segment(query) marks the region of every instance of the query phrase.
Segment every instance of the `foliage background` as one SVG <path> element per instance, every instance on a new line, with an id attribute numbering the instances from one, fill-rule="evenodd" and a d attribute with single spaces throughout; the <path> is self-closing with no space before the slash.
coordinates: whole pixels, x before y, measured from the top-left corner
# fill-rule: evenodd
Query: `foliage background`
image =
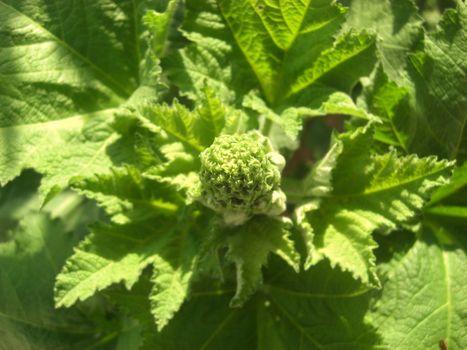
<path id="1" fill-rule="evenodd" d="M 323 21 L 335 15 L 337 26 L 323 29 L 310 22 L 310 32 L 323 40 L 317 48 L 291 42 L 278 30 L 276 40 L 284 48 L 323 63 L 311 73 L 304 62 L 284 59 L 267 40 L 247 51 L 248 38 L 226 28 L 236 28 L 235 1 L 219 1 L 224 17 L 220 16 L 213 1 L 185 1 L 185 16 L 176 1 L 110 0 L 88 1 L 0 0 L 0 269 L 0 349 L 316 349 L 438 349 L 442 340 L 452 349 L 467 349 L 467 277 L 466 270 L 467 193 L 466 138 L 467 9 L 464 1 L 341 1 L 350 8 L 346 15 L 335 12 L 322 14 Z M 148 111 L 146 125 L 166 126 L 161 115 L 195 117 L 183 108 L 210 108 L 210 117 L 234 115 L 225 125 L 238 129 L 247 110 L 251 127 L 264 128 L 271 119 L 273 140 L 291 160 L 286 171 L 290 181 L 283 184 L 293 205 L 311 202 L 309 198 L 320 198 L 319 210 L 303 211 L 313 231 L 308 240 L 295 242 L 305 257 L 313 249 L 305 263 L 313 267 L 296 275 L 278 256 L 270 255 L 258 291 L 240 308 L 229 308 L 229 303 L 236 290 L 235 277 L 221 285 L 215 280 L 194 281 L 187 300 L 185 291 L 148 299 L 152 292 L 151 269 L 147 264 L 130 269 L 132 261 L 122 264 L 131 293 L 108 273 L 109 281 L 77 289 L 74 295 L 66 286 L 56 292 L 63 305 L 74 307 L 56 309 L 53 292 L 56 278 L 77 245 L 89 233 L 89 224 L 134 223 L 148 212 L 127 199 L 135 188 L 101 189 L 106 179 L 92 177 L 136 159 L 143 165 L 147 130 L 140 130 L 141 139 L 131 139 L 128 109 L 147 99 L 170 102 L 177 96 L 181 107 Z M 137 187 L 147 185 L 130 170 L 112 174 Z M 164 174 L 192 161 L 176 154 Z M 458 161 L 450 182 L 441 187 L 453 164 L 424 156 Z M 378 116 L 382 121 L 371 131 L 362 131 L 359 127 Z M 371 193 L 389 182 L 390 190 L 372 200 Z M 341 256 L 342 247 L 328 243 L 351 244 L 346 250 L 362 256 Z M 339 34 L 346 37 L 335 52 L 321 52 L 334 47 Z M 295 140 L 303 116 L 308 116 L 299 141 Z M 345 128 L 351 133 L 332 137 L 333 130 Z M 364 168 L 369 162 L 377 169 L 389 169 L 386 173 Z M 362 227 L 378 233 L 372 236 L 359 233 Z M 390 209 L 376 208 L 377 202 L 391 203 Z M 342 239 L 349 230 L 359 239 Z M 354 61 L 339 60 L 346 55 L 355 55 Z M 203 148 L 210 140 L 197 139 L 193 137 Z M 422 203 L 437 186 L 429 204 Z M 262 62 L 263 57 L 279 58 L 273 62 Z M 263 262 L 253 261 L 260 274 Z M 341 68 L 328 68 L 327 59 Z M 297 188 L 297 179 L 308 179 Z M 327 0 L 315 3 L 326 7 Z"/>

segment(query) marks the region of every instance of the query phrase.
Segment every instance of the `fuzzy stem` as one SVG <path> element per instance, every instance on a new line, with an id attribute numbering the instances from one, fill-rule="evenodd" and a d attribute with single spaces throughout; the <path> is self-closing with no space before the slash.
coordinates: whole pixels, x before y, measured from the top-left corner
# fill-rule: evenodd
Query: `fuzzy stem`
<path id="1" fill-rule="evenodd" d="M 268 119 L 266 119 L 261 131 L 264 136 L 269 137 L 269 134 L 271 130 L 272 126 L 272 120 Z"/>

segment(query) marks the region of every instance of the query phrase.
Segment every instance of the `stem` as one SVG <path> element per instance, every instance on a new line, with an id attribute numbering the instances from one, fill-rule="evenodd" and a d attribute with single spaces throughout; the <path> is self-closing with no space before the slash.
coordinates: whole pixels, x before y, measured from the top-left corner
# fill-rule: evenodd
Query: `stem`
<path id="1" fill-rule="evenodd" d="M 261 131 L 264 136 L 268 137 L 272 127 L 272 120 L 266 118 L 266 119 Z"/>

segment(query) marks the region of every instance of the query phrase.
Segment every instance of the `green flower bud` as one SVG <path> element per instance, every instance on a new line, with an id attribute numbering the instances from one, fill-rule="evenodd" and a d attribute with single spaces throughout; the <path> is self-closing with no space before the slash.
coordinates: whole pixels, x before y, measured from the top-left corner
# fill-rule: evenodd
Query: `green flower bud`
<path id="1" fill-rule="evenodd" d="M 223 215 L 226 223 L 234 225 L 242 224 L 255 214 L 278 215 L 284 211 L 286 202 L 285 194 L 280 190 L 281 172 L 285 164 L 284 158 L 278 153 L 274 151 L 268 139 L 256 131 L 251 131 L 245 134 L 225 135 L 218 136 L 210 147 L 203 151 L 200 156 L 201 162 L 200 180 L 201 186 L 201 194 L 200 201 L 210 208 Z"/>

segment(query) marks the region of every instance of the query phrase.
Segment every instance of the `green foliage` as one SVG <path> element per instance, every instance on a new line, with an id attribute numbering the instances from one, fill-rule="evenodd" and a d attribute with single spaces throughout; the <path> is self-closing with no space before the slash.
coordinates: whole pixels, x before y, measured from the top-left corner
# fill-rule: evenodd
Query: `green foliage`
<path id="1" fill-rule="evenodd" d="M 138 16 L 138 1 L 125 1 L 121 4 L 111 0 L 100 1 L 91 7 L 75 6 L 70 2 L 59 2 L 53 11 L 48 0 L 4 1 L 0 3 L 0 21 L 1 25 L 0 44 L 2 53 L 0 59 L 2 82 L 0 93 L 0 184 L 4 184 L 19 175 L 23 168 L 33 168 L 45 175 L 40 189 L 44 196 L 55 187 L 64 188 L 71 176 L 75 175 L 78 167 L 84 176 L 104 171 L 112 164 L 111 157 L 118 157 L 119 152 L 112 154 L 106 153 L 106 147 L 115 140 L 116 136 L 108 126 L 116 109 L 138 86 L 139 76 L 138 67 L 141 56 L 139 39 L 141 27 L 133 19 Z M 69 22 L 63 22 L 63 16 Z"/>
<path id="2" fill-rule="evenodd" d="M 254 299 L 241 308 L 228 308 L 227 304 L 231 294 L 231 290 L 205 285 L 194 290 L 192 299 L 184 305 L 172 322 L 161 333 L 149 332 L 143 349 L 217 349 L 221 347 L 227 349 L 236 349 L 240 346 L 247 349 L 281 349 L 285 348 L 328 349 L 361 349 L 386 348 L 378 345 L 380 340 L 374 329 L 365 318 L 365 311 L 368 306 L 372 292 L 364 288 L 348 274 L 331 268 L 325 263 L 319 263 L 314 270 L 310 270 L 305 273 L 288 273 L 288 267 L 274 260 L 267 277 L 269 282 L 265 283 Z M 139 315 L 141 322 L 150 328 L 146 318 L 141 314 L 148 311 L 143 288 L 139 288 L 132 291 L 133 298 L 128 298 L 122 291 L 110 292 L 123 307 L 135 311 Z M 315 283 L 325 279 L 327 283 Z M 182 331 L 185 337 L 179 337 Z"/>
<path id="3" fill-rule="evenodd" d="M 182 198 L 173 192 L 173 188 L 164 183 L 142 177 L 140 172 L 136 169 L 129 167 L 124 168 L 113 168 L 111 174 L 104 174 L 98 175 L 88 178 L 74 178 L 70 183 L 71 187 L 89 198 L 96 200 L 111 218 L 115 223 L 122 224 L 146 220 L 151 217 L 156 213 L 161 216 L 167 216 L 176 212 Z M 150 190 L 142 193 L 142 189 Z"/>
<path id="4" fill-rule="evenodd" d="M 390 68 L 383 64 L 385 73 L 397 83 L 387 79 L 384 73 L 377 74 L 367 95 L 368 108 L 376 110 L 380 109 L 382 100 L 386 101 L 386 110 L 383 116 L 387 119 L 379 134 L 383 142 L 399 146 L 407 151 L 423 155 L 433 154 L 450 159 L 465 160 L 465 140 L 467 99 L 465 89 L 467 69 L 466 65 L 467 17 L 467 5 L 460 0 L 456 9 L 446 10 L 435 32 L 424 33 L 422 38 L 416 44 L 416 49 L 409 53 L 403 64 L 392 66 L 400 71 L 401 78 L 396 78 Z M 379 29 L 383 36 L 392 35 L 390 28 L 383 27 Z M 389 53 L 381 51 L 382 59 L 389 59 Z M 387 93 L 392 95 L 388 106 Z"/>
<path id="5" fill-rule="evenodd" d="M 196 259 L 196 252 L 200 237 L 192 231 L 198 230 L 204 219 L 197 210 L 184 207 L 183 199 L 169 185 L 152 180 L 142 178 L 136 169 L 117 169 L 111 174 L 75 183 L 83 194 L 98 201 L 113 218 L 115 224 L 94 226 L 90 235 L 79 244 L 74 254 L 67 262 L 57 279 L 55 294 L 56 306 L 71 306 L 79 300 L 85 300 L 96 292 L 116 283 L 123 282 L 128 289 L 135 284 L 146 267 L 154 264 L 153 290 L 151 294 L 154 315 L 157 323 L 162 328 L 180 306 L 186 296 L 188 285 Z"/>
<path id="6" fill-rule="evenodd" d="M 257 0 L 97 0 L 92 2 L 41 0 L 0 0 L 0 349 L 157 349 L 166 350 L 219 349 L 402 350 L 435 349 L 464 350 L 467 346 L 466 228 L 467 224 L 467 92 L 467 6 L 464 0 L 431 2 L 410 0 Z"/>
<path id="7" fill-rule="evenodd" d="M 390 348 L 406 349 L 415 348 L 428 348 L 432 347 L 442 340 L 448 344 L 449 349 L 463 349 L 467 343 L 467 336 L 464 331 L 466 323 L 465 317 L 466 303 L 464 296 L 467 288 L 465 266 L 467 257 L 465 251 L 465 246 L 452 242 L 444 242 L 435 238 L 440 234 L 440 229 L 427 230 L 405 255 L 397 257 L 386 266 L 381 266 L 385 271 L 383 283 L 384 289 L 370 316 L 383 335 L 383 341 Z"/>
<path id="8" fill-rule="evenodd" d="M 269 253 L 274 253 L 283 258 L 297 273 L 299 269 L 300 257 L 295 250 L 294 245 L 290 238 L 292 225 L 288 220 L 263 217 L 259 217 L 251 220 L 242 226 L 225 230 L 228 235 L 227 239 L 222 243 L 216 249 L 222 248 L 222 244 L 228 248 L 226 255 L 228 261 L 235 264 L 236 269 L 237 283 L 236 294 L 229 304 L 234 307 L 242 306 L 245 301 L 255 292 L 262 282 L 261 268 L 266 264 Z"/>
<path id="9" fill-rule="evenodd" d="M 303 205 L 297 209 L 297 218 L 302 228 L 309 252 L 305 267 L 309 267 L 325 257 L 329 259 L 332 265 L 339 265 L 343 269 L 351 272 L 355 278 L 361 279 L 363 283 L 375 286 L 379 285 L 375 270 L 375 257 L 372 252 L 376 245 L 371 235 L 375 231 L 386 233 L 399 228 L 414 218 L 433 189 L 446 182 L 444 176 L 453 164 L 445 161 L 440 162 L 433 158 L 419 158 L 415 156 L 399 157 L 393 152 L 382 155 L 372 155 L 369 151 L 372 138 L 371 128 L 367 127 L 338 137 L 325 162 L 319 164 L 307 179 L 303 193 Z M 331 162 L 335 164 L 330 172 L 328 167 Z M 318 203 L 315 198 L 320 198 Z"/>
<path id="10" fill-rule="evenodd" d="M 364 56 L 366 51 L 371 51 L 373 40 L 365 34 L 346 33 L 334 42 L 334 37 L 343 21 L 345 11 L 342 7 L 331 4 L 331 1 L 323 1 L 317 6 L 308 1 L 295 5 L 293 1 L 265 3 L 260 2 L 256 4 L 246 1 L 219 1 L 220 10 L 239 47 L 257 78 L 268 102 L 274 105 L 282 99 L 299 92 L 321 79 L 345 90 L 351 88 L 360 72 L 354 71 L 355 76 L 342 74 L 342 65 L 349 64 L 350 59 L 360 55 Z M 297 58 L 297 54 L 307 59 Z"/>
<path id="11" fill-rule="evenodd" d="M 10 194 L 21 194 L 16 199 L 22 198 L 27 204 L 22 206 L 22 219 L 18 222 L 11 215 L 12 227 L 4 238 L 2 229 L 0 247 L 0 261 L 2 268 L 0 275 L 0 318 L 1 330 L 0 349 L 36 349 L 59 348 L 79 349 L 90 347 L 105 349 L 101 344 L 109 331 L 114 334 L 107 342 L 115 345 L 137 335 L 132 329 L 127 330 L 119 320 L 105 321 L 100 314 L 110 308 L 98 298 L 94 298 L 89 302 L 70 312 L 66 312 L 54 309 L 52 291 L 56 275 L 64 261 L 72 252 L 73 245 L 77 242 L 78 236 L 74 231 L 95 218 L 95 206 L 83 205 L 81 198 L 71 193 L 62 194 L 48 204 L 39 212 L 39 199 L 35 191 L 37 186 L 31 178 L 37 178 L 37 174 L 25 173 L 1 191 L 1 195 Z M 0 204 L 1 212 L 12 209 L 18 205 L 13 200 Z"/>
<path id="12" fill-rule="evenodd" d="M 419 40 L 423 32 L 421 27 L 423 23 L 418 12 L 413 0 L 403 0 L 397 1 L 387 0 L 373 1 L 371 2 L 363 0 L 352 0 L 348 18 L 346 23 L 346 27 L 351 28 L 357 28 L 376 32 L 377 38 L 377 47 L 381 62 L 385 71 L 391 79 L 397 81 L 401 79 L 401 76 L 407 64 L 407 57 L 413 49 Z"/>
<path id="13" fill-rule="evenodd" d="M 304 115 L 323 115 L 327 113 L 335 113 L 365 116 L 365 112 L 359 110 L 348 95 L 360 77 L 370 73 L 375 60 L 374 38 L 366 33 L 349 30 L 341 33 L 340 28 L 345 19 L 346 9 L 329 1 L 306 1 L 297 5 L 295 1 L 277 2 L 222 1 L 206 0 L 200 1 L 188 0 L 186 4 L 185 20 L 182 27 L 182 33 L 191 43 L 165 58 L 162 63 L 170 79 L 183 93 L 193 99 L 201 98 L 203 86 L 207 84 L 218 92 L 222 100 L 238 106 L 249 102 L 245 99 L 251 91 L 261 90 L 263 101 L 274 113 L 282 116 L 287 122 L 275 124 L 290 134 L 292 139 L 296 138 Z M 255 108 L 251 108 L 262 117 L 264 112 Z M 289 124 L 295 125 L 291 130 Z"/>

